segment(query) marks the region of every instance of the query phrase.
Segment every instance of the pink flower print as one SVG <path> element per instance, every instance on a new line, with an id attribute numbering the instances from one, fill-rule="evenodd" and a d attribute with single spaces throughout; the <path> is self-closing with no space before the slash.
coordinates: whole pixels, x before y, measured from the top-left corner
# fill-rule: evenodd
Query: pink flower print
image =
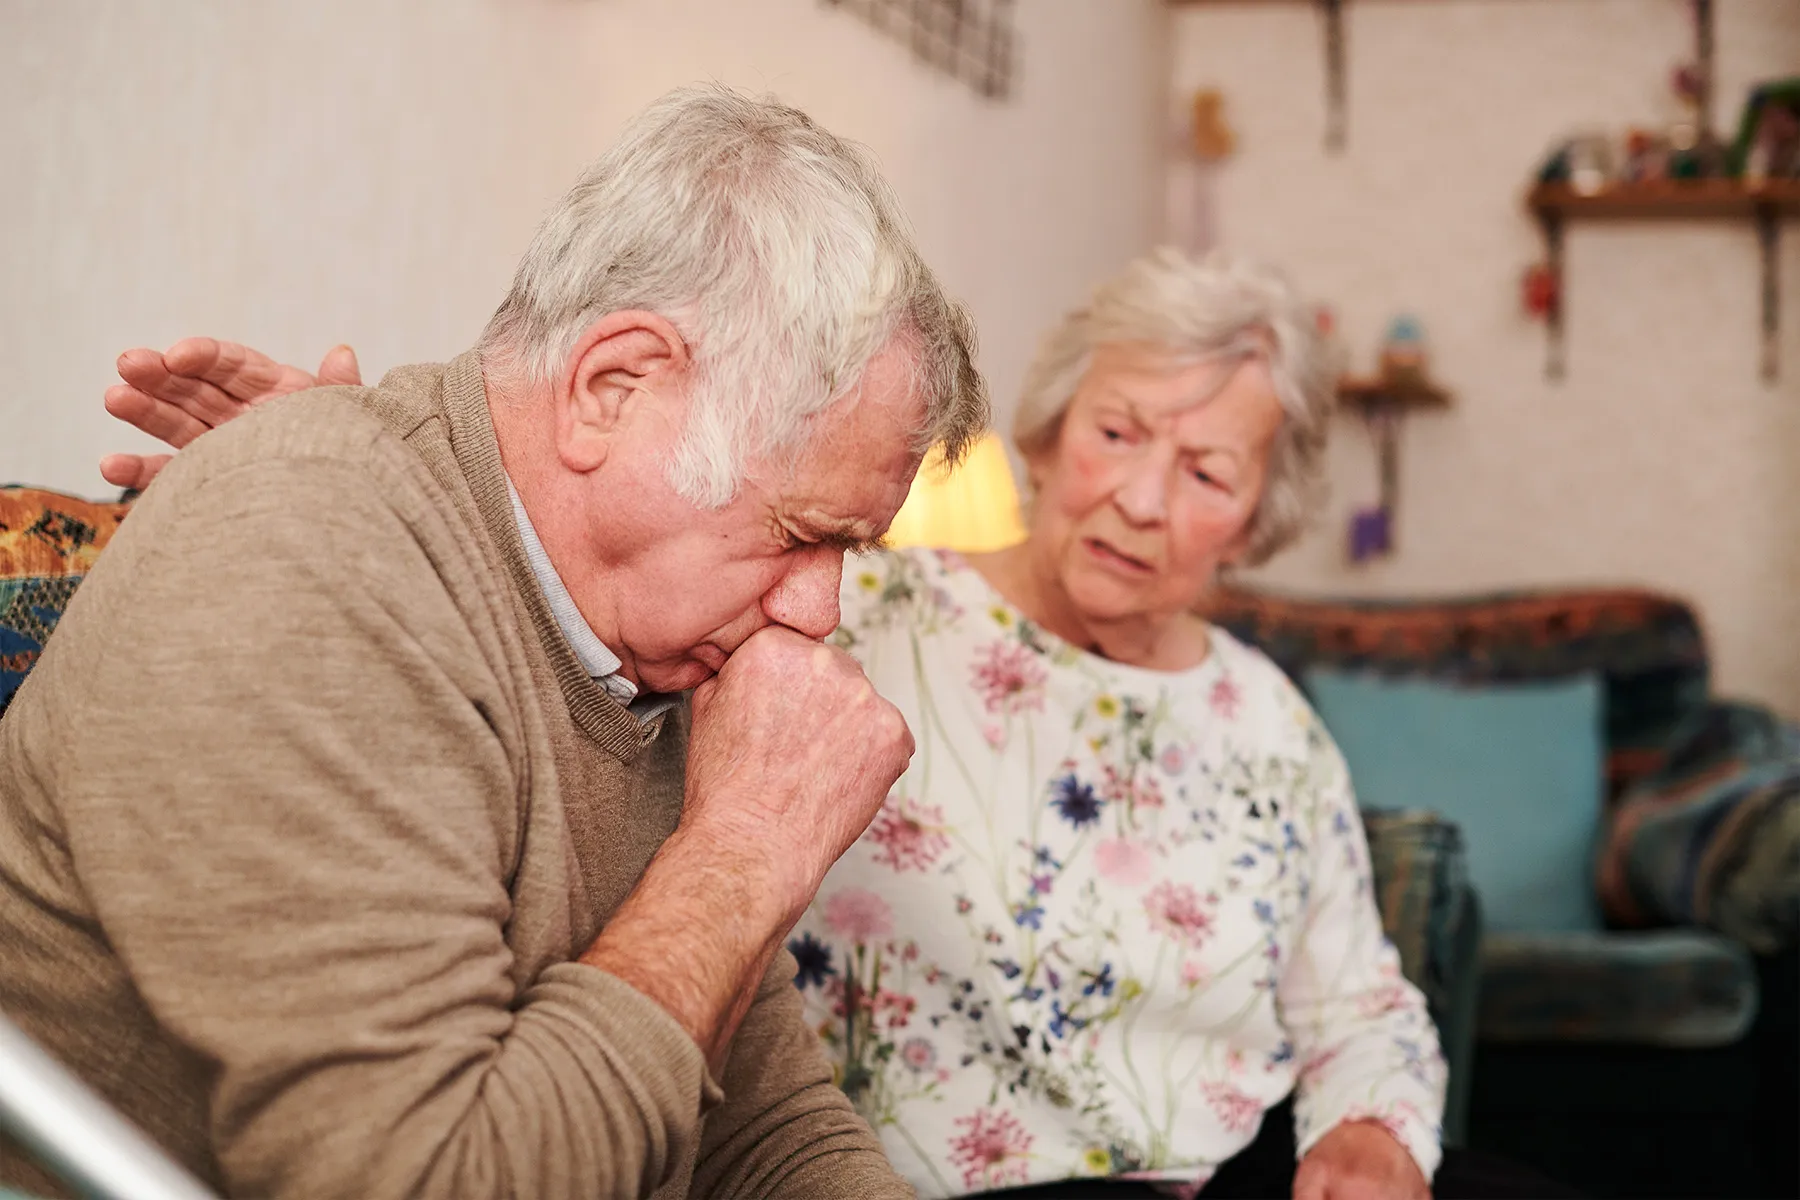
<path id="1" fill-rule="evenodd" d="M 1136 808 L 1147 809 L 1159 809 L 1164 807 L 1164 799 L 1159 785 L 1155 779 L 1146 774 L 1135 777 L 1131 802 Z"/>
<path id="2" fill-rule="evenodd" d="M 888 1028 L 893 1029 L 906 1028 L 910 1021 L 910 1017 L 916 1008 L 916 1001 L 914 997 L 883 988 L 877 992 L 871 1005 L 871 1010 L 874 1015 L 883 1017 Z"/>
<path id="3" fill-rule="evenodd" d="M 1214 1112 L 1226 1130 L 1235 1133 L 1247 1133 L 1254 1130 L 1263 1112 L 1263 1105 L 1257 1100 L 1225 1083 L 1210 1082 L 1203 1085 L 1203 1092 Z"/>
<path id="4" fill-rule="evenodd" d="M 874 892 L 860 888 L 848 888 L 837 892 L 826 901 L 824 912 L 827 927 L 837 935 L 856 943 L 868 943 L 893 934 L 893 913 L 887 902 Z"/>
<path id="5" fill-rule="evenodd" d="M 1210 691 L 1209 702 L 1214 714 L 1226 720 L 1235 720 L 1241 699 L 1241 690 L 1231 677 L 1225 676 L 1216 681 Z"/>
<path id="6" fill-rule="evenodd" d="M 1095 869 L 1102 879 L 1112 885 L 1122 887 L 1136 887 L 1148 882 L 1154 867 L 1152 855 L 1141 843 L 1127 838 L 1114 838 L 1101 841 L 1096 845 L 1094 857 Z"/>
<path id="7" fill-rule="evenodd" d="M 1147 774 L 1122 774 L 1114 765 L 1108 764 L 1103 767 L 1102 795 L 1110 802 L 1124 803 L 1139 808 L 1164 808 L 1164 802 L 1160 787 L 1154 779 Z"/>
<path id="8" fill-rule="evenodd" d="M 1214 923 L 1213 917 L 1204 909 L 1201 897 L 1191 885 L 1164 881 L 1153 888 L 1145 898 L 1144 904 L 1152 929 L 1191 949 L 1198 948 L 1210 933 Z"/>
<path id="9" fill-rule="evenodd" d="M 982 727 L 982 735 L 992 749 L 998 751 L 1003 749 L 1006 740 L 1004 728 L 996 722 L 987 722 Z"/>
<path id="10" fill-rule="evenodd" d="M 922 1037 L 913 1037 L 904 1042 L 900 1049 L 900 1057 L 903 1065 L 915 1073 L 925 1073 L 934 1067 L 936 1060 L 936 1049 L 930 1041 Z"/>
<path id="11" fill-rule="evenodd" d="M 1388 983 L 1363 992 L 1358 999 L 1358 1012 L 1363 1019 L 1370 1020 L 1403 1009 L 1406 1004 L 1406 986 L 1402 983 Z"/>
<path id="12" fill-rule="evenodd" d="M 990 1189 L 1027 1182 L 1027 1158 L 1034 1139 L 1013 1114 L 983 1108 L 968 1116 L 956 1118 L 952 1125 L 963 1131 L 950 1139 L 950 1158 L 963 1172 L 963 1183 L 966 1188 Z"/>
<path id="13" fill-rule="evenodd" d="M 1210 973 L 1199 961 L 1192 959 L 1185 959 L 1182 964 L 1180 974 L 1180 981 L 1183 986 L 1191 989 L 1196 988 L 1209 981 Z"/>
<path id="14" fill-rule="evenodd" d="M 951 843 L 943 827 L 943 810 L 939 807 L 890 796 L 868 830 L 867 837 L 878 848 L 873 856 L 876 863 L 888 866 L 899 872 L 910 870 L 926 871 Z"/>
<path id="15" fill-rule="evenodd" d="M 1342 1052 L 1342 1047 L 1334 1047 L 1319 1054 L 1308 1060 L 1298 1073 L 1297 1086 L 1306 1086 L 1315 1083 L 1320 1075 L 1338 1059 Z"/>
<path id="16" fill-rule="evenodd" d="M 973 684 L 982 695 L 989 713 L 1016 713 L 1028 710 L 1042 711 L 1043 689 L 1047 676 L 1045 669 L 1028 648 L 1017 642 L 999 640 L 989 644 L 977 653 L 977 660 L 972 666 Z"/>
<path id="17" fill-rule="evenodd" d="M 1172 776 L 1179 775 L 1186 766 L 1186 755 L 1182 748 L 1174 743 L 1170 743 L 1163 748 L 1158 759 L 1159 765 L 1165 774 Z"/>

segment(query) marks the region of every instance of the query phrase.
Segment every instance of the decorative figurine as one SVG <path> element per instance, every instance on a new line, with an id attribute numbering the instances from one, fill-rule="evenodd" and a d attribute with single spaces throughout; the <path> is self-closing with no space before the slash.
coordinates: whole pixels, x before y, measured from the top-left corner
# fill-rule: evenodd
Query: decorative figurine
<path id="1" fill-rule="evenodd" d="M 1195 155 L 1203 162 L 1218 162 L 1230 156 L 1235 149 L 1235 136 L 1225 119 L 1223 93 L 1211 88 L 1196 90 L 1192 102 L 1192 144 Z"/>
<path id="2" fill-rule="evenodd" d="M 1537 263 L 1526 269 L 1522 282 L 1522 300 L 1526 312 L 1534 318 L 1547 320 L 1554 314 L 1560 301 L 1558 277 L 1548 263 Z"/>
<path id="3" fill-rule="evenodd" d="M 1379 493 L 1376 504 L 1353 511 L 1349 528 L 1349 556 L 1357 564 L 1393 553 L 1397 515 L 1399 475 L 1398 455 L 1401 421 L 1410 412 L 1448 407 L 1450 396 L 1428 379 L 1424 332 L 1417 318 L 1401 314 L 1390 323 L 1379 351 L 1379 375 L 1372 379 L 1342 379 L 1339 386 L 1339 403 L 1365 420 L 1378 454 Z"/>
<path id="4" fill-rule="evenodd" d="M 1382 380 L 1388 383 L 1400 383 L 1422 380 L 1426 364 L 1426 357 L 1423 330 L 1419 321 L 1410 315 L 1400 315 L 1391 320 L 1380 351 L 1379 364 Z"/>

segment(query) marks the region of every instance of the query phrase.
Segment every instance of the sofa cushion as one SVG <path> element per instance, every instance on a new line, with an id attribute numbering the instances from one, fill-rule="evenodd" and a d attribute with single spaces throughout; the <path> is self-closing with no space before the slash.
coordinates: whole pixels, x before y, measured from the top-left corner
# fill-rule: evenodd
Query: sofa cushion
<path id="1" fill-rule="evenodd" d="M 1210 598 L 1205 615 L 1241 639 L 1262 649 L 1296 681 L 1313 666 L 1365 671 L 1393 678 L 1422 678 L 1466 684 L 1553 679 L 1594 672 L 1604 682 L 1608 797 L 1615 797 L 1661 767 L 1671 733 L 1706 707 L 1710 677 L 1705 642 L 1693 610 L 1677 598 L 1631 589 L 1496 593 L 1453 600 L 1406 598 L 1316 601 L 1267 591 L 1227 588 Z"/>
<path id="2" fill-rule="evenodd" d="M 0 487 L 0 713 L 4 710 L 34 664 L 79 583 L 120 524 L 129 506 L 122 503 L 93 502 L 48 491 L 18 487 Z"/>
<path id="3" fill-rule="evenodd" d="M 1608 919 L 1625 926 L 1698 925 L 1726 934 L 1759 953 L 1769 954 L 1793 947 L 1800 932 L 1800 729 L 1757 706 L 1719 703 L 1682 730 L 1664 767 L 1626 794 L 1610 815 L 1599 872 L 1599 889 Z"/>
<path id="4" fill-rule="evenodd" d="M 1324 722 L 1343 751 L 1361 802 L 1373 806 L 1432 810 L 1458 825 L 1467 850 L 1469 872 L 1490 929 L 1518 931 L 1593 930 L 1601 925 L 1592 879 L 1593 852 L 1600 824 L 1601 771 L 1600 688 L 1593 676 L 1550 682 L 1457 687 L 1428 680 L 1392 680 L 1314 668 L 1304 679 Z"/>
<path id="5" fill-rule="evenodd" d="M 1526 1043 L 1585 1041 L 1689 1047 L 1722 1046 L 1736 1041 L 1748 1031 L 1758 1009 L 1755 967 L 1746 949 L 1724 938 L 1692 929 L 1663 931 L 1538 935 L 1490 935 L 1482 944 L 1478 1035 L 1481 1040 Z"/>

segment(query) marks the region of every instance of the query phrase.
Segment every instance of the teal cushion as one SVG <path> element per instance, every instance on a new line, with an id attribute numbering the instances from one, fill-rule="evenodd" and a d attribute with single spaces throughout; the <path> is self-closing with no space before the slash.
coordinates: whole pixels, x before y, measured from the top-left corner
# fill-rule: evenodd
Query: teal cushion
<path id="1" fill-rule="evenodd" d="M 1556 681 L 1458 686 L 1426 680 L 1394 680 L 1317 668 L 1305 674 L 1306 689 L 1347 760 L 1360 802 L 1371 807 L 1433 810 L 1460 826 L 1466 844 L 1470 879 L 1481 900 L 1487 928 L 1500 932 L 1596 931 L 1602 926 L 1594 882 L 1594 852 L 1599 831 L 1603 757 L 1601 685 L 1591 673 Z"/>

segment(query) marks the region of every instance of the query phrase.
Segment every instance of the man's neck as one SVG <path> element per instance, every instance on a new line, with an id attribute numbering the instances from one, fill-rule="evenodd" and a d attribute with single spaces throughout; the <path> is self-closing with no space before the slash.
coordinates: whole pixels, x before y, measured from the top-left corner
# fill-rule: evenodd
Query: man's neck
<path id="1" fill-rule="evenodd" d="M 566 519 L 568 514 L 588 511 L 593 499 L 581 493 L 582 478 L 563 469 L 554 443 L 554 411 L 547 388 L 535 387 L 509 392 L 490 376 L 487 385 L 490 415 L 503 468 L 552 569 L 557 573 L 580 615 L 596 638 L 620 659 L 619 673 L 635 686 L 641 686 L 635 667 L 617 635 L 615 617 L 603 600 L 607 590 L 593 585 L 593 577 L 605 573 L 604 561 L 592 539 L 605 531 L 585 529 L 578 523 Z"/>

